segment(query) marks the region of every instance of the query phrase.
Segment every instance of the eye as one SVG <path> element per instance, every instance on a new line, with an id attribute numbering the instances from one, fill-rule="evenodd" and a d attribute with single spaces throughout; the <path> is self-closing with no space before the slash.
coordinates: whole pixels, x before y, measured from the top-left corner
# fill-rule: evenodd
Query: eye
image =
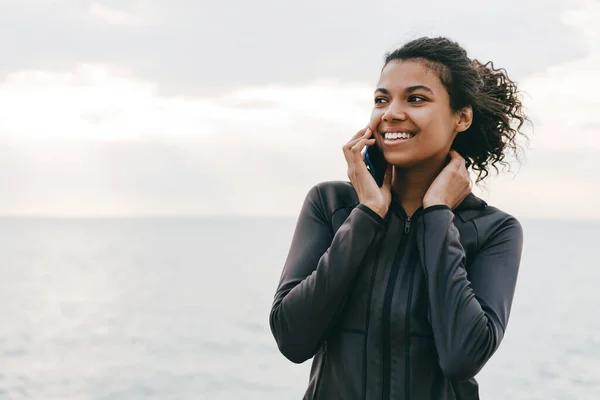
<path id="1" fill-rule="evenodd" d="M 382 104 L 380 103 L 385 102 L 388 100 L 383 97 L 376 97 L 374 102 L 376 103 L 374 104 Z"/>
<path id="2" fill-rule="evenodd" d="M 428 100 L 424 97 L 419 95 L 412 95 L 408 97 L 408 101 L 411 102 L 423 102 Z"/>

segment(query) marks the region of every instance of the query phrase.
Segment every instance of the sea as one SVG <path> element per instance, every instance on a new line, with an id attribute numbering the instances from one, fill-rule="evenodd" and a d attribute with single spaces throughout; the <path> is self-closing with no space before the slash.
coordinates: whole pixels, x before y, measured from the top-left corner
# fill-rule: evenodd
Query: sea
<path id="1" fill-rule="evenodd" d="M 39 219 L 33 218 L 3 218 L 0 225 L 0 399 L 79 400 L 205 399 L 210 400 L 268 400 L 301 399 L 308 382 L 310 361 L 297 365 L 287 361 L 279 352 L 268 325 L 270 307 L 295 226 L 295 218 L 210 218 Z M 482 400 L 600 399 L 600 222 L 578 221 L 521 220 L 525 236 L 524 252 L 512 312 L 504 341 L 478 377 Z"/>

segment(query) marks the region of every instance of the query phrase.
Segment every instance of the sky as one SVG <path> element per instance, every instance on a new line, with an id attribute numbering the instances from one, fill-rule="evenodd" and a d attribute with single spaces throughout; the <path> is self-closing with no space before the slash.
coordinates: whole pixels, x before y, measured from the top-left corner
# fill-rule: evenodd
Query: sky
<path id="1" fill-rule="evenodd" d="M 105 1 L 67 0 L 0 0 L 0 215 L 66 217 L 259 215 L 296 216 L 309 188 L 325 180 L 348 180 L 341 146 L 368 121 L 372 105 L 372 94 L 385 53 L 418 36 L 448 36 L 464 46 L 472 57 L 505 68 L 524 93 L 524 102 L 533 124 L 523 164 L 488 180 L 485 187 L 474 192 L 491 204 L 521 218 L 600 219 L 600 25 L 600 1 L 511 0 L 483 5 L 480 1 L 370 2 L 305 0 L 301 2 L 173 0 Z"/>

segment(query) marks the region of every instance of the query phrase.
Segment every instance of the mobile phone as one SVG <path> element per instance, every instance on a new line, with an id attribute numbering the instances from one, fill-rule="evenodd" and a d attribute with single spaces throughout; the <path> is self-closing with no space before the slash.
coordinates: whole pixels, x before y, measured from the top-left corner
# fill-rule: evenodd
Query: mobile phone
<path id="1" fill-rule="evenodd" d="M 369 171 L 380 188 L 383 184 L 384 176 L 387 165 L 384 156 L 382 152 L 375 144 L 371 146 L 366 146 L 365 157 L 365 162 Z"/>

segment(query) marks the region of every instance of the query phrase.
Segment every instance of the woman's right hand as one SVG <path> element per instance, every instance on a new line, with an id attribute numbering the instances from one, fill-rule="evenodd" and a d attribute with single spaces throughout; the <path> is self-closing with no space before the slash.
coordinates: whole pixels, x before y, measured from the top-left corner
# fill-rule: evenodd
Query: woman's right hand
<path id="1" fill-rule="evenodd" d="M 358 196 L 359 202 L 368 207 L 379 215 L 384 218 L 389 208 L 391 201 L 391 185 L 392 167 L 388 164 L 384 177 L 383 187 L 379 187 L 367 168 L 362 150 L 368 145 L 370 146 L 375 145 L 375 138 L 372 138 L 372 130 L 367 126 L 354 135 L 350 141 L 343 146 L 344 155 L 348 164 L 348 176 Z"/>

